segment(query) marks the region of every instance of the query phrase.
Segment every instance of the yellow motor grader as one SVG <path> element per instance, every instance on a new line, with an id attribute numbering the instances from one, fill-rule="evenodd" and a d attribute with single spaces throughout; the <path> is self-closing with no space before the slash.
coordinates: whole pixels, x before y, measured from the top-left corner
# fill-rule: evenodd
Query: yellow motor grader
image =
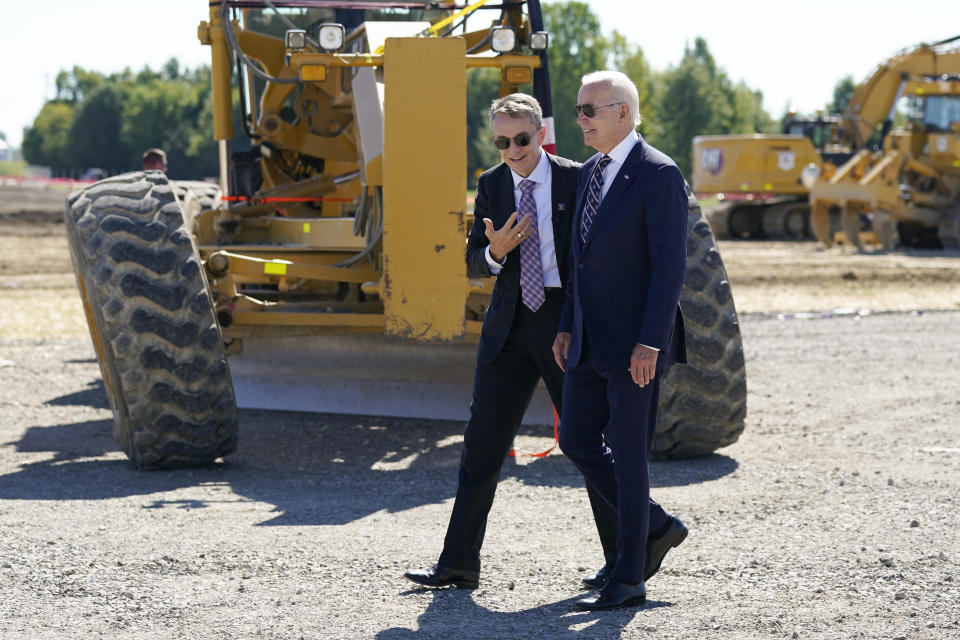
<path id="1" fill-rule="evenodd" d="M 220 146 L 220 184 L 168 181 L 162 172 L 136 172 L 105 179 L 69 196 L 65 218 L 78 285 L 114 417 L 115 437 L 132 462 L 142 469 L 204 464 L 235 451 L 240 407 L 453 419 L 467 416 L 476 344 L 492 282 L 467 279 L 464 242 L 472 220 L 466 209 L 466 94 L 471 68 L 495 68 L 500 74 L 500 95 L 530 87 L 543 106 L 551 146 L 553 121 L 546 56 L 547 41 L 538 0 L 504 0 L 494 7 L 484 0 L 462 7 L 451 2 L 224 0 L 210 3 L 209 18 L 199 26 L 199 40 L 211 48 L 214 135 Z M 660 457 L 699 456 L 735 441 L 744 428 L 746 385 L 740 332 L 728 281 L 710 229 L 692 197 L 688 214 L 688 271 L 683 296 L 690 364 L 673 368 L 664 383 L 656 447 Z M 525 418 L 532 424 L 552 423 L 552 410 L 543 392 Z M 233 150 L 235 104 L 252 150 Z"/>
<path id="2" fill-rule="evenodd" d="M 933 45 L 923 46 L 896 56 L 876 70 L 864 86 L 876 93 L 890 97 L 891 108 L 884 129 L 882 149 L 861 149 L 831 176 L 824 176 L 812 185 L 809 198 L 813 213 L 811 221 L 816 237 L 828 247 L 834 242 L 828 217 L 831 209 L 841 209 L 842 232 L 847 242 L 860 248 L 864 219 L 869 220 L 870 228 L 880 245 L 889 250 L 897 246 L 938 246 L 952 250 L 960 249 L 960 49 L 944 46 L 960 40 L 960 36 Z M 902 97 L 908 100 L 908 125 L 889 132 L 893 109 Z M 874 114 L 861 113 L 854 122 L 859 136 L 866 137 L 880 122 Z"/>

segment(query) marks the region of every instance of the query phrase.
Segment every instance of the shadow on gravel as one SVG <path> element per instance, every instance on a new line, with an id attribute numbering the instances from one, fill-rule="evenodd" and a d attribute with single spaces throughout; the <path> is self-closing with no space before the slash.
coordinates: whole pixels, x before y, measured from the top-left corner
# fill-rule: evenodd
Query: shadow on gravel
<path id="1" fill-rule="evenodd" d="M 110 409 L 102 379 L 98 379 L 88 383 L 87 388 L 83 390 L 48 400 L 44 404 L 52 406 L 86 406 L 103 409 Z"/>
<path id="2" fill-rule="evenodd" d="M 584 638 L 609 639 L 619 638 L 624 627 L 648 609 L 673 606 L 670 602 L 648 600 L 644 607 L 597 612 L 579 610 L 573 602 L 585 596 L 587 592 L 556 602 L 521 611 L 492 611 L 477 604 L 469 591 L 450 589 L 437 590 L 413 589 L 401 595 L 430 591 L 434 596 L 424 613 L 418 619 L 419 629 L 397 628 L 385 629 L 376 636 L 377 640 L 404 640 L 422 637 L 462 637 L 466 629 L 483 633 L 483 637 L 498 638 L 548 638 L 552 640 L 580 639 Z"/>
<path id="3" fill-rule="evenodd" d="M 242 410 L 239 450 L 224 462 L 194 469 L 151 472 L 136 471 L 117 451 L 110 419 L 62 425 L 30 427 L 21 440 L 11 443 L 18 452 L 52 452 L 52 458 L 23 466 L 16 472 L 0 476 L 0 499 L 89 500 L 152 494 L 210 483 L 229 486 L 239 501 L 255 501 L 274 505 L 275 516 L 260 525 L 317 525 L 346 524 L 382 510 L 393 513 L 448 500 L 455 495 L 463 427 L 463 422 L 420 420 L 253 410 Z M 522 464 L 508 458 L 500 475 L 531 486 L 583 488 L 583 477 L 562 454 L 557 453 Z M 737 469 L 737 462 L 726 456 L 714 455 L 699 459 L 651 463 L 653 487 L 689 485 L 719 478 Z M 92 388 L 49 401 L 69 405 L 96 398 L 102 391 Z M 182 500 L 155 499 L 144 508 L 183 507 Z M 189 500 L 192 509 L 205 506 L 202 501 Z"/>

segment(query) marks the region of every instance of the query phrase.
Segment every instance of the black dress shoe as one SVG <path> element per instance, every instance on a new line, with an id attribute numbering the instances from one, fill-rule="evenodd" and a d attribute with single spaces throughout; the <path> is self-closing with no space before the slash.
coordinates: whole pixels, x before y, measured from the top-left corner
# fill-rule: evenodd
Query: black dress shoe
<path id="1" fill-rule="evenodd" d="M 582 583 L 587 587 L 593 589 L 599 589 L 605 586 L 609 581 L 611 572 L 613 567 L 610 565 L 605 565 L 594 574 L 581 579 Z"/>
<path id="2" fill-rule="evenodd" d="M 613 581 L 609 581 L 606 586 L 593 596 L 578 600 L 575 603 L 578 607 L 591 610 L 600 610 L 631 606 L 636 606 L 644 604 L 646 600 L 646 591 L 644 582 L 635 584 Z"/>
<path id="3" fill-rule="evenodd" d="M 479 571 L 473 571 L 449 568 L 438 564 L 430 569 L 405 572 L 404 577 L 419 584 L 430 587 L 443 587 L 452 585 L 458 588 L 473 589 L 479 587 Z"/>
<path id="4" fill-rule="evenodd" d="M 670 549 L 680 545 L 688 535 L 688 528 L 677 518 L 672 516 L 667 532 L 657 538 L 649 539 L 646 546 L 644 580 L 648 580 L 658 572 L 665 556 Z"/>

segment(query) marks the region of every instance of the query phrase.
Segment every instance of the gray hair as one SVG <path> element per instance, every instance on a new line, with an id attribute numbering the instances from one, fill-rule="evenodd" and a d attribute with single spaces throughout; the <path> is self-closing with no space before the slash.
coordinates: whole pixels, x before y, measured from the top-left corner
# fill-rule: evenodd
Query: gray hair
<path id="1" fill-rule="evenodd" d="M 489 116 L 491 127 L 493 124 L 493 120 L 496 115 L 501 113 L 513 118 L 518 118 L 524 116 L 528 117 L 538 130 L 542 125 L 542 111 L 539 102 L 533 97 L 529 95 L 521 93 L 514 93 L 497 99 L 492 102 L 489 112 Z"/>
<path id="2" fill-rule="evenodd" d="M 626 74 L 618 71 L 595 71 L 582 76 L 582 86 L 597 84 L 603 84 L 610 88 L 617 99 L 624 102 L 628 105 L 629 115 L 632 114 L 635 126 L 639 126 L 642 118 L 639 112 L 639 97 L 637 87 Z"/>

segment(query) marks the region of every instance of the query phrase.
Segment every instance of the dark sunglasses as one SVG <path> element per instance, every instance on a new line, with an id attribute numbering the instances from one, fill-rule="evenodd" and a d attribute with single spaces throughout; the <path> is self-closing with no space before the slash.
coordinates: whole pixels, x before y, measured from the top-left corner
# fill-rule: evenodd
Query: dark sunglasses
<path id="1" fill-rule="evenodd" d="M 521 132 L 512 138 L 518 147 L 524 147 L 530 144 L 531 140 L 531 134 Z M 511 138 L 504 136 L 499 136 L 494 138 L 495 147 L 501 150 L 507 150 L 510 146 Z"/>
<path id="2" fill-rule="evenodd" d="M 592 118 L 596 115 L 596 111 L 603 108 L 624 104 L 622 101 L 600 106 L 595 106 L 591 104 L 575 105 L 573 108 L 576 116 L 580 116 L 581 110 L 587 118 Z"/>

